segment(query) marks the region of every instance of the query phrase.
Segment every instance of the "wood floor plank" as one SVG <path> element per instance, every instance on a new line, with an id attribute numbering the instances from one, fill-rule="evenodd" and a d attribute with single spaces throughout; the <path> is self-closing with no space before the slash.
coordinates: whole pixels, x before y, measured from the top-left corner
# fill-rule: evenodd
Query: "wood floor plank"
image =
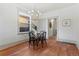
<path id="1" fill-rule="evenodd" d="M 79 55 L 79 51 L 75 45 L 71 44 L 67 44 L 59 42 L 57 42 L 55 38 L 51 38 L 47 40 L 47 47 L 45 44 L 43 48 L 42 48 L 40 43 L 39 47 L 36 47 L 36 49 L 32 49 L 34 48 L 32 47 L 29 48 L 28 42 L 25 42 L 23 43 L 12 47 L 4 50 L 2 51 L 0 51 L 0 55 L 3 56 L 78 56 Z"/>

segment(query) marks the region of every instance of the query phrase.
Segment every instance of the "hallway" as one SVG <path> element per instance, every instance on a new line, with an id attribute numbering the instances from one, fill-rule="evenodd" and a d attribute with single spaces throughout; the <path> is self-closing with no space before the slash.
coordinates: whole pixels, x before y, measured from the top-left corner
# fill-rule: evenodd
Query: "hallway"
<path id="1" fill-rule="evenodd" d="M 2 51 L 0 51 L 0 55 L 4 55 L 15 56 L 78 56 L 79 55 L 78 51 L 79 52 L 76 46 L 72 44 L 62 43 L 56 41 L 56 39 L 51 38 L 47 40 L 47 47 L 46 45 L 42 48 L 40 45 L 37 49 L 33 50 L 31 46 L 29 49 L 28 42 L 26 44 L 26 42 L 15 46 Z"/>

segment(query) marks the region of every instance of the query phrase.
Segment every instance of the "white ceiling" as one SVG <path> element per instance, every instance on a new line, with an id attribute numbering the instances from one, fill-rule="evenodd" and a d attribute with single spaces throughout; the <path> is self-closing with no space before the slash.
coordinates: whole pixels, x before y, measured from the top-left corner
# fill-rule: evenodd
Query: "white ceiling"
<path id="1" fill-rule="evenodd" d="M 47 12 L 52 11 L 63 8 L 68 7 L 76 4 L 74 3 L 18 3 L 18 6 L 22 8 L 24 8 L 30 10 L 34 10 L 32 9 L 37 10 L 38 10 L 42 13 L 46 13 Z"/>

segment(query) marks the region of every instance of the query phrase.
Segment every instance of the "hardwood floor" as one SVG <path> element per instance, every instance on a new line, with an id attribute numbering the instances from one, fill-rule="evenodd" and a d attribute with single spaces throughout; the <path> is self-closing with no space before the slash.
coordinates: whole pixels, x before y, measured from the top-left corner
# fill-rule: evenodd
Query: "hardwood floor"
<path id="1" fill-rule="evenodd" d="M 4 50 L 2 51 L 0 51 L 0 55 L 5 56 L 78 56 L 79 54 L 79 52 L 76 46 L 72 44 L 70 44 L 58 42 L 54 39 L 52 38 L 51 38 L 47 40 L 47 47 L 45 44 L 43 48 L 42 48 L 40 43 L 39 47 L 36 47 L 36 49 L 34 49 L 31 47 L 29 48 L 28 42 L 25 42 L 21 44 L 15 46 Z"/>

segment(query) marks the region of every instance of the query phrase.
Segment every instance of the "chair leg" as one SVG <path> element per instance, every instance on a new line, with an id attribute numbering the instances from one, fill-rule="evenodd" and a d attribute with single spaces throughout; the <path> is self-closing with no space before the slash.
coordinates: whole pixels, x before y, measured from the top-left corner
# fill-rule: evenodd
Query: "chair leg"
<path id="1" fill-rule="evenodd" d="M 41 41 L 42 47 L 43 49 L 43 44 L 44 44 L 43 40 Z"/>
<path id="2" fill-rule="evenodd" d="M 35 46 L 34 45 L 34 39 L 33 42 L 33 50 Z"/>
<path id="3" fill-rule="evenodd" d="M 30 48 L 31 41 L 29 41 L 29 46 Z"/>
<path id="4" fill-rule="evenodd" d="M 38 48 L 38 40 L 36 40 L 36 44 Z"/>
<path id="5" fill-rule="evenodd" d="M 45 43 L 47 47 L 47 42 L 45 38 Z"/>
<path id="6" fill-rule="evenodd" d="M 38 47 L 40 40 L 38 38 L 37 43 L 37 47 Z"/>
<path id="7" fill-rule="evenodd" d="M 36 40 L 33 40 L 33 49 L 35 49 L 35 47 L 37 44 Z"/>

